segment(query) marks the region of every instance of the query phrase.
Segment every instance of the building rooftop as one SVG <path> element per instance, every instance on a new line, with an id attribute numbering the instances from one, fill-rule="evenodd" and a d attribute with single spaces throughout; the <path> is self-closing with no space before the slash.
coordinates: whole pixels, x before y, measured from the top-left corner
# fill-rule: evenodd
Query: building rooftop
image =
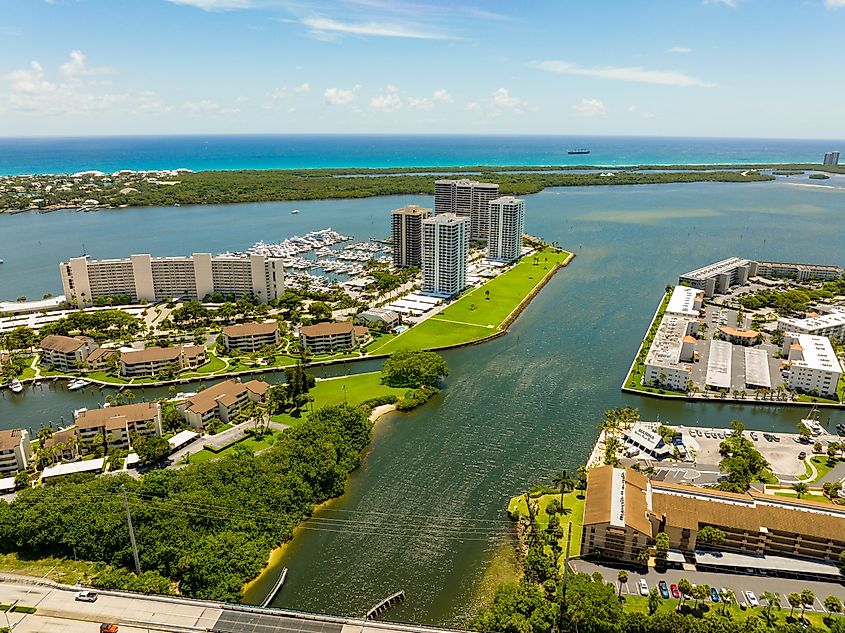
<path id="1" fill-rule="evenodd" d="M 696 299 L 702 299 L 704 293 L 700 290 L 686 286 L 677 285 L 673 290 L 668 304 L 666 310 L 667 313 L 678 314 L 692 316 L 698 316 L 699 310 L 695 308 Z"/>
<path id="2" fill-rule="evenodd" d="M 354 332 L 354 326 L 352 322 L 326 322 L 302 327 L 301 332 L 304 336 L 309 337 L 328 336 L 342 334 L 348 334 Z"/>
<path id="3" fill-rule="evenodd" d="M 155 346 L 148 347 L 143 350 L 124 352 L 121 353 L 121 361 L 127 365 L 153 362 L 169 361 L 174 362 L 178 360 L 181 354 L 181 347 L 169 347 L 165 348 Z"/>
<path id="4" fill-rule="evenodd" d="M 386 320 L 390 321 L 394 321 L 399 319 L 398 315 L 395 311 L 385 308 L 371 308 L 367 310 L 360 313 L 359 316 L 363 316 L 380 317 Z"/>
<path id="5" fill-rule="evenodd" d="M 42 473 L 42 479 L 47 479 L 52 477 L 87 472 L 100 472 L 104 469 L 105 458 L 97 458 L 95 459 L 85 460 L 68 463 L 58 464 L 45 468 Z"/>
<path id="6" fill-rule="evenodd" d="M 6 430 L 0 430 L 0 451 L 12 450 L 20 445 L 22 440 L 25 437 L 26 431 L 19 429 L 8 429 Z"/>
<path id="7" fill-rule="evenodd" d="M 200 392 L 186 400 L 186 409 L 194 413 L 203 414 L 216 408 L 219 403 L 226 407 L 230 407 L 236 403 L 239 399 L 248 389 L 245 385 L 234 379 L 230 379 L 216 384 Z"/>
<path id="8" fill-rule="evenodd" d="M 81 337 L 71 337 L 60 335 L 48 335 L 41 341 L 40 348 L 66 354 L 73 353 L 77 351 L 87 343 L 89 339 Z"/>
<path id="9" fill-rule="evenodd" d="M 258 336 L 272 334 L 278 331 L 278 324 L 275 320 L 270 322 L 254 323 L 249 323 L 227 326 L 222 329 L 223 334 L 232 338 L 251 336 Z"/>
<path id="10" fill-rule="evenodd" d="M 706 372 L 706 385 L 721 388 L 731 389 L 731 383 L 732 353 L 733 348 L 732 344 L 726 341 L 712 340 L 710 344 L 709 354 Z"/>
<path id="11" fill-rule="evenodd" d="M 740 330 L 729 326 L 723 325 L 718 328 L 722 333 L 728 336 L 739 338 L 754 339 L 758 337 L 760 333 L 754 330 Z"/>
<path id="12" fill-rule="evenodd" d="M 649 506 L 649 484 L 646 477 L 630 469 L 615 468 L 611 466 L 602 466 L 588 470 L 588 486 L 589 492 L 585 504 L 583 525 L 609 523 L 616 527 L 630 527 L 646 534 L 651 534 L 651 525 L 648 514 Z"/>
<path id="13" fill-rule="evenodd" d="M 687 279 L 704 280 L 719 274 L 727 273 L 738 267 L 746 266 L 752 263 L 752 260 L 736 257 L 731 257 L 726 259 L 707 265 L 681 275 L 681 279 Z"/>
<path id="14" fill-rule="evenodd" d="M 89 354 L 87 359 L 89 363 L 96 362 L 106 357 L 117 353 L 117 350 L 102 347 L 98 347 Z"/>
<path id="15" fill-rule="evenodd" d="M 793 318 L 780 318 L 778 321 L 778 329 L 785 331 L 796 330 L 802 330 L 811 331 L 823 329 L 830 327 L 837 327 L 845 325 L 845 311 L 835 311 L 824 315 L 801 319 Z"/>
<path id="16" fill-rule="evenodd" d="M 488 183 L 476 181 L 468 179 L 440 179 L 435 181 L 435 184 L 456 184 L 464 186 L 480 186 L 499 189 L 499 185 L 496 183 Z"/>
<path id="17" fill-rule="evenodd" d="M 646 359 L 646 364 L 656 366 L 676 369 L 689 368 L 686 364 L 681 362 L 680 358 L 684 341 L 690 326 L 696 319 L 690 316 L 665 313 L 661 321 L 653 340 Z"/>
<path id="18" fill-rule="evenodd" d="M 745 364 L 745 378 L 746 384 L 760 387 L 771 388 L 771 380 L 769 364 L 769 357 L 767 351 L 764 349 L 746 347 L 744 350 Z"/>
<path id="19" fill-rule="evenodd" d="M 159 406 L 153 402 L 142 402 L 125 405 L 94 409 L 88 409 L 80 412 L 76 418 L 76 428 L 83 429 L 103 426 L 116 428 L 131 423 L 147 421 L 157 417 L 159 413 Z"/>
<path id="20" fill-rule="evenodd" d="M 466 217 L 457 215 L 453 213 L 442 213 L 422 220 L 423 225 L 444 225 L 464 223 L 468 223 L 468 219 Z"/>
<path id="21" fill-rule="evenodd" d="M 392 210 L 391 213 L 394 215 L 410 215 L 414 216 L 417 215 L 426 216 L 430 215 L 432 208 L 424 208 L 417 205 L 408 205 L 403 207 Z"/>
<path id="22" fill-rule="evenodd" d="M 804 367 L 812 369 L 828 371 L 836 371 L 841 373 L 842 369 L 830 341 L 827 337 L 804 334 L 798 334 L 797 339 L 800 346 L 802 359 L 792 361 L 792 366 Z"/>

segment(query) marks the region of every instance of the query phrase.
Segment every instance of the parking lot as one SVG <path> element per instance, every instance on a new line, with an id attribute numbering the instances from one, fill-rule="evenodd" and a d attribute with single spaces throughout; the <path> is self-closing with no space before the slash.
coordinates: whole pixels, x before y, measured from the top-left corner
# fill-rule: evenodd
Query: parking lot
<path id="1" fill-rule="evenodd" d="M 770 591 L 780 595 L 782 604 L 789 608 L 787 597 L 789 593 L 810 589 L 815 594 L 815 603 L 807 609 L 826 613 L 823 604 L 824 597 L 834 595 L 845 601 L 845 588 L 843 584 L 748 575 L 744 575 L 710 572 L 700 572 L 693 570 L 667 570 L 661 573 L 650 567 L 647 573 L 626 568 L 629 580 L 622 586 L 622 595 L 640 595 L 638 587 L 640 580 L 644 578 L 649 589 L 658 586 L 659 581 L 664 580 L 670 587 L 684 578 L 694 584 L 705 584 L 718 589 L 726 588 L 732 590 L 739 604 L 749 606 L 744 592 L 751 591 L 758 600 L 763 593 Z M 620 567 L 579 560 L 572 562 L 577 571 L 592 574 L 597 571 L 602 574 L 605 580 L 617 586 L 617 574 Z"/>

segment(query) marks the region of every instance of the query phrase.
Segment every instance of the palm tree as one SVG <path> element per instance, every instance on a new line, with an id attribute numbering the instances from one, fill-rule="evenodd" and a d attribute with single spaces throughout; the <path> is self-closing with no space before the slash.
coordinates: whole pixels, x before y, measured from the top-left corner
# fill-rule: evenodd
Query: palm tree
<path id="1" fill-rule="evenodd" d="M 732 590 L 728 589 L 723 589 L 719 591 L 719 595 L 721 600 L 721 606 L 722 614 L 726 615 L 731 602 L 735 601 L 735 594 Z"/>
<path id="2" fill-rule="evenodd" d="M 815 596 L 813 592 L 809 589 L 805 589 L 800 593 L 801 607 L 801 620 L 803 621 L 805 609 L 809 606 L 813 605 L 815 601 Z"/>
<path id="3" fill-rule="evenodd" d="M 779 594 L 767 591 L 762 594 L 761 598 L 766 600 L 766 606 L 763 610 L 763 617 L 769 627 L 773 627 L 776 619 L 772 611 L 781 609 L 781 604 Z"/>
<path id="4" fill-rule="evenodd" d="M 619 584 L 618 589 L 618 596 L 621 597 L 621 590 L 623 584 L 627 583 L 628 579 L 628 575 L 627 571 L 623 570 L 619 570 L 617 574 L 617 580 Z"/>
<path id="5" fill-rule="evenodd" d="M 565 507 L 564 500 L 564 494 L 574 489 L 574 480 L 567 470 L 562 470 L 553 476 L 552 480 L 552 484 L 560 489 L 560 499 L 561 509 L 563 513 Z"/>
<path id="6" fill-rule="evenodd" d="M 803 497 L 801 496 L 809 492 L 809 486 L 805 483 L 799 482 L 792 485 L 792 489 L 796 492 L 799 499 Z"/>
<path id="7" fill-rule="evenodd" d="M 791 608 L 790 613 L 790 617 L 793 617 L 795 608 L 801 606 L 802 602 L 802 595 L 796 592 L 792 592 L 787 595 L 787 599 L 789 603 Z"/>

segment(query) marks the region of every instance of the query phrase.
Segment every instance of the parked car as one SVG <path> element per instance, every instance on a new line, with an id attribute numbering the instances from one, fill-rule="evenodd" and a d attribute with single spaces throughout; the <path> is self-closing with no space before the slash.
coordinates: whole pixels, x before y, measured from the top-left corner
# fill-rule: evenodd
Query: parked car
<path id="1" fill-rule="evenodd" d="M 773 441 L 774 437 L 769 433 L 764 433 L 763 436 L 766 441 Z"/>
<path id="2" fill-rule="evenodd" d="M 778 443 L 781 441 L 779 436 L 773 435 L 772 436 L 772 440 L 777 443 Z"/>
<path id="3" fill-rule="evenodd" d="M 801 451 L 800 453 L 799 451 L 798 458 L 799 460 L 803 460 L 806 458 L 807 454 L 805 451 Z"/>
<path id="4" fill-rule="evenodd" d="M 117 624 L 111 623 L 102 623 L 100 626 L 100 633 L 118 633 L 119 629 Z"/>
<path id="5" fill-rule="evenodd" d="M 94 602 L 97 600 L 98 594 L 94 592 L 86 590 L 76 592 L 75 599 L 76 601 L 89 602 Z"/>
<path id="6" fill-rule="evenodd" d="M 711 598 L 712 602 L 716 603 L 720 601 L 719 593 L 715 587 L 711 587 Z"/>
<path id="7" fill-rule="evenodd" d="M 670 591 L 673 598 L 678 599 L 680 598 L 680 592 L 676 584 L 672 584 L 670 587 Z"/>
<path id="8" fill-rule="evenodd" d="M 663 599 L 668 599 L 670 596 L 669 588 L 665 580 L 661 580 L 658 584 L 658 589 L 659 587 L 660 594 Z"/>
<path id="9" fill-rule="evenodd" d="M 755 594 L 751 591 L 746 591 L 744 594 L 746 598 L 747 603 L 752 607 L 759 607 L 759 602 Z"/>
<path id="10" fill-rule="evenodd" d="M 649 592 L 649 588 L 647 583 L 645 579 L 640 579 L 639 584 L 639 591 L 642 596 L 648 596 Z"/>
<path id="11" fill-rule="evenodd" d="M 752 431 L 750 434 L 751 439 L 754 441 L 758 441 L 759 437 L 757 433 Z"/>

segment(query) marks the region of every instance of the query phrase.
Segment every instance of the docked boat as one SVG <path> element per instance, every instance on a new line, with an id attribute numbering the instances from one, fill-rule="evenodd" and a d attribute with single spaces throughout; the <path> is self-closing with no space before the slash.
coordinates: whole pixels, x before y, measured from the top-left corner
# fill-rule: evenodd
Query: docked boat
<path id="1" fill-rule="evenodd" d="M 568 150 L 568 154 L 571 155 L 585 155 L 590 154 L 590 150 L 585 148 L 575 148 L 577 149 L 572 149 Z"/>
<path id="2" fill-rule="evenodd" d="M 68 391 L 75 391 L 85 387 L 90 383 L 86 380 L 82 379 L 78 379 L 71 381 L 68 385 Z"/>
<path id="3" fill-rule="evenodd" d="M 291 212 L 291 214 L 299 214 L 300 212 L 300 210 L 298 209 L 293 209 Z"/>
<path id="4" fill-rule="evenodd" d="M 18 379 L 14 379 L 10 384 L 10 388 L 13 393 L 21 393 L 23 390 L 23 385 Z"/>
<path id="5" fill-rule="evenodd" d="M 801 420 L 801 423 L 805 425 L 810 431 L 813 436 L 819 436 L 824 434 L 827 432 L 819 419 L 819 413 L 816 407 L 813 407 L 808 417 Z"/>

